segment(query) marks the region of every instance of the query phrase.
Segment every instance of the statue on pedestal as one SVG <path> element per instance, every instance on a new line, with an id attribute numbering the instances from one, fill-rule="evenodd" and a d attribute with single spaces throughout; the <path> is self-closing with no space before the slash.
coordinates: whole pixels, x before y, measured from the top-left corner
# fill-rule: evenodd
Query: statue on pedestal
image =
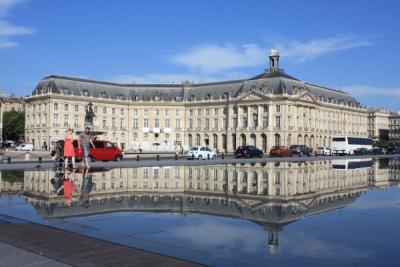
<path id="1" fill-rule="evenodd" d="M 93 118 L 96 116 L 93 110 L 93 106 L 92 102 L 89 102 L 88 106 L 86 107 L 85 120 L 85 127 L 93 127 Z"/>

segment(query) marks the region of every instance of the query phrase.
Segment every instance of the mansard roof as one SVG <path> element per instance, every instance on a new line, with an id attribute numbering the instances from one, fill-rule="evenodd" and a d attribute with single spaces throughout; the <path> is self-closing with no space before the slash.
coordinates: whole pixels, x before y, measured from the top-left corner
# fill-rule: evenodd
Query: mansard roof
<path id="1" fill-rule="evenodd" d="M 303 91 L 308 92 L 318 100 L 333 103 L 359 106 L 358 101 L 352 96 L 344 92 L 304 82 L 286 74 L 281 70 L 276 71 L 267 71 L 264 73 L 248 79 L 217 82 L 203 83 L 194 84 L 186 82 L 181 84 L 124 84 L 118 83 L 55 75 L 48 76 L 42 79 L 33 91 L 31 95 L 35 95 L 48 92 L 76 95 L 85 95 L 105 98 L 127 100 L 173 100 L 177 101 L 186 100 L 217 99 L 226 98 L 227 94 L 231 98 L 235 98 L 241 94 L 256 90 L 262 93 L 279 95 L 282 94 L 295 94 Z"/>

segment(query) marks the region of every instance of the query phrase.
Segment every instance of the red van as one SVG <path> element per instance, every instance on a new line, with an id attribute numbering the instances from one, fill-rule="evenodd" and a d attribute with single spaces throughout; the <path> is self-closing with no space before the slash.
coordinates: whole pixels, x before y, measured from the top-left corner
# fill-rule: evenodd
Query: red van
<path id="1" fill-rule="evenodd" d="M 89 157 L 90 161 L 119 161 L 123 159 L 123 154 L 121 150 L 112 143 L 108 141 L 95 140 L 97 141 L 93 141 L 95 148 L 91 147 L 90 148 L 89 153 Z M 76 159 L 81 159 L 83 156 L 83 151 L 82 149 L 78 147 L 78 143 L 76 139 L 73 143 L 75 151 L 75 155 Z"/>

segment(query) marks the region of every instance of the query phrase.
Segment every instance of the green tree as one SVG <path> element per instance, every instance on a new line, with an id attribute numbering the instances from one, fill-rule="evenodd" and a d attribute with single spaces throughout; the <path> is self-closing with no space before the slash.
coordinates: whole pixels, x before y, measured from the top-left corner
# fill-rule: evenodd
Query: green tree
<path id="1" fill-rule="evenodd" d="M 3 113 L 3 140 L 18 140 L 22 137 L 24 136 L 25 124 L 25 112 L 9 111 Z"/>

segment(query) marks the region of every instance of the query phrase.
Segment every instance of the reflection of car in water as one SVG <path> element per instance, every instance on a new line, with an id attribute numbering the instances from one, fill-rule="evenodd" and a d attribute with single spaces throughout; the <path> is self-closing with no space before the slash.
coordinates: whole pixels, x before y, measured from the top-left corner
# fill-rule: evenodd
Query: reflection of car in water
<path id="1" fill-rule="evenodd" d="M 55 169 L 54 176 L 50 179 L 50 183 L 52 184 L 54 192 L 56 195 L 61 196 L 64 194 L 63 186 L 63 182 L 65 178 L 65 175 L 63 167 Z M 111 170 L 111 168 L 97 167 L 91 167 L 89 171 L 90 174 L 107 172 Z M 82 168 L 78 168 L 80 169 L 76 169 L 75 174 L 82 174 L 84 173 L 86 169 Z"/>
<path id="2" fill-rule="evenodd" d="M 112 143 L 108 141 L 103 141 L 97 140 L 93 142 L 95 147 L 90 147 L 89 153 L 89 157 L 91 161 L 119 161 L 123 159 L 123 155 L 121 150 L 116 146 Z M 51 153 L 52 157 L 56 157 L 56 160 L 63 160 L 64 156 L 64 140 L 59 140 L 54 143 L 54 149 Z M 74 139 L 73 144 L 75 152 L 75 158 L 79 160 L 83 157 L 83 150 L 78 147 L 78 141 Z"/>
<path id="3" fill-rule="evenodd" d="M 332 160 L 332 168 L 335 169 L 341 169 L 346 170 L 364 168 L 368 168 L 373 166 L 373 162 L 372 158 L 368 158 L 364 159 L 348 159 Z"/>

